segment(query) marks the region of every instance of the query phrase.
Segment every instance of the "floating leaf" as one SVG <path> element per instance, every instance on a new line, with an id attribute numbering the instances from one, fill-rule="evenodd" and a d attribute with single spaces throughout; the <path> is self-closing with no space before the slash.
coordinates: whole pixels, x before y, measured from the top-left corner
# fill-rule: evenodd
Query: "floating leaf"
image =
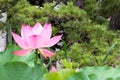
<path id="1" fill-rule="evenodd" d="M 0 64 L 4 64 L 10 62 L 19 61 L 27 63 L 29 66 L 34 66 L 35 56 L 36 55 L 32 53 L 25 56 L 17 56 L 11 53 L 16 50 L 20 50 L 20 48 L 18 46 L 14 45 L 8 45 L 5 51 L 4 52 L 0 52 Z"/>
<path id="2" fill-rule="evenodd" d="M 66 78 L 75 73 L 75 71 L 71 69 L 66 69 L 56 72 L 54 72 L 47 74 L 44 76 L 44 80 L 66 80 Z"/>
<path id="3" fill-rule="evenodd" d="M 89 80 L 91 79 L 87 76 L 89 75 L 87 75 L 83 72 L 79 72 L 74 74 L 68 78 L 66 79 L 69 80 Z"/>
<path id="4" fill-rule="evenodd" d="M 109 78 L 110 79 L 111 78 L 115 79 L 119 77 L 120 77 L 120 68 L 115 68 L 106 66 L 98 67 L 97 67 L 93 66 L 95 67 L 90 67 L 82 68 L 81 71 L 84 71 L 87 75 L 91 75 L 92 74 L 96 75 L 96 79 L 94 80 L 102 80 L 100 79 L 105 80 Z"/>
<path id="5" fill-rule="evenodd" d="M 0 65 L 0 71 L 1 69 L 0 74 L 0 80 L 43 80 L 43 76 L 46 72 L 47 73 L 46 69 L 41 66 L 43 65 L 38 64 L 37 63 L 35 67 L 31 67 L 26 64 L 22 62 L 9 62 L 11 63 L 7 63 L 3 65 Z"/>
<path id="6" fill-rule="evenodd" d="M 107 66 L 98 67 L 92 66 L 94 67 L 88 67 L 82 68 L 81 67 L 80 72 L 76 72 L 76 73 L 67 78 L 67 80 L 120 80 L 120 68 L 107 67 Z"/>

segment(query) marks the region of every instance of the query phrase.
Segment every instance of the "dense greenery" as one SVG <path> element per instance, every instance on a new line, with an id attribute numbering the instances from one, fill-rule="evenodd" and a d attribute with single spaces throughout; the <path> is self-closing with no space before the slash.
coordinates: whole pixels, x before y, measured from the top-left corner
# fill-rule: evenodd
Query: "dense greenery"
<path id="1" fill-rule="evenodd" d="M 103 0 L 102 2 L 98 2 L 95 0 L 86 0 L 84 9 L 80 9 L 79 7 L 75 6 L 74 5 L 72 1 L 71 2 L 67 2 L 67 4 L 62 4 L 59 10 L 56 10 L 55 8 L 55 4 L 51 3 L 45 3 L 42 8 L 40 7 L 37 8 L 29 3 L 27 0 L 0 0 L 0 3 L 3 5 L 0 5 L 1 10 L 7 11 L 8 15 L 8 18 L 6 24 L 0 23 L 3 25 L 8 29 L 8 27 L 11 26 L 13 31 L 16 31 L 18 34 L 20 31 L 20 27 L 23 23 L 33 25 L 36 21 L 41 22 L 41 24 L 45 24 L 43 23 L 48 22 L 52 24 L 53 28 L 53 35 L 59 34 L 63 33 L 63 37 L 64 45 L 60 52 L 57 52 L 56 58 L 55 56 L 53 59 L 54 60 L 63 58 L 62 59 L 68 58 L 66 59 L 71 59 L 72 62 L 78 64 L 75 67 L 91 65 L 107 65 L 114 66 L 119 65 L 119 59 L 118 61 L 119 55 L 119 31 L 111 31 L 107 30 L 108 22 L 109 21 L 105 18 L 103 17 L 109 17 L 114 11 L 112 11 L 115 7 L 115 12 L 116 10 L 115 14 L 117 14 L 119 10 L 119 0 L 118 1 L 110 0 Z M 118 43 L 112 48 L 111 53 L 107 58 L 105 62 L 102 62 L 109 51 L 109 48 L 116 42 Z M 113 3 L 113 4 L 111 7 L 110 4 Z"/>
<path id="2" fill-rule="evenodd" d="M 119 70 L 120 68 L 116 68 L 105 66 L 96 66 L 88 67 L 84 67 L 82 68 L 81 66 L 80 70 L 77 70 L 77 72 L 74 68 L 73 70 L 74 63 L 73 65 L 72 63 L 65 60 L 62 60 L 61 62 L 64 66 L 66 68 L 56 72 L 51 72 L 47 73 L 49 72 L 45 69 L 45 66 L 39 63 L 34 63 L 34 59 L 35 59 L 33 55 L 35 54 L 30 54 L 26 56 L 21 57 L 13 55 L 14 54 L 11 54 L 12 51 L 20 49 L 18 46 L 14 45 L 9 45 L 6 50 L 5 53 L 0 53 L 1 54 L 0 57 L 1 62 L 0 67 L 1 70 L 0 73 L 1 76 L 0 79 L 9 80 L 40 80 L 54 80 L 52 79 L 57 80 L 101 80 L 101 76 L 103 80 L 119 80 L 120 78 L 120 73 L 119 75 L 120 71 Z"/>
<path id="3" fill-rule="evenodd" d="M 120 11 L 120 0 L 77 0 L 79 1 L 84 1 L 83 7 L 81 9 L 79 6 L 74 3 L 76 0 L 54 0 L 59 2 L 55 4 L 50 2 L 54 1 L 52 0 L 0 0 L 0 8 L 1 12 L 0 13 L 5 12 L 7 12 L 7 19 L 6 23 L 0 22 L 0 29 L 5 28 L 8 32 L 8 44 L 5 51 L 1 52 L 0 53 L 0 80 L 54 80 L 102 80 L 120 80 L 120 49 L 119 51 L 120 45 L 120 35 L 119 37 L 120 32 L 119 30 L 113 31 L 108 29 L 109 20 L 107 18 L 114 15 L 118 15 Z M 40 22 L 42 25 L 47 22 L 52 24 L 53 36 L 60 34 L 64 34 L 63 35 L 61 42 L 63 42 L 63 46 L 61 48 L 60 46 L 60 51 L 56 52 L 56 56 L 51 58 L 47 59 L 46 60 L 39 56 L 40 55 L 35 56 L 34 51 L 29 54 L 25 56 L 17 56 L 11 53 L 14 51 L 19 50 L 20 50 L 20 47 L 16 46 L 12 40 L 11 31 L 20 34 L 21 25 L 24 24 L 34 25 L 36 22 Z M 61 64 L 59 66 L 62 70 L 55 72 L 50 72 L 50 69 L 52 65 L 57 62 Z M 59 5 L 59 8 L 56 8 L 56 5 L 62 1 L 64 4 Z M 38 60 L 38 61 L 42 60 L 41 62 L 37 62 L 37 57 L 42 58 L 42 59 Z M 29 1 L 38 1 L 36 7 L 36 3 L 32 3 Z M 57 45 L 56 45 L 49 50 L 53 49 L 55 49 Z M 1 19 L 2 15 L 0 15 Z"/>
<path id="4" fill-rule="evenodd" d="M 120 5 L 119 2 L 120 4 L 120 0 L 109 0 L 111 1 L 107 0 L 103 0 L 101 3 L 101 11 L 100 9 L 101 12 L 100 13 L 105 17 L 110 17 L 110 16 L 118 14 L 120 11 L 120 7 L 119 9 Z"/>

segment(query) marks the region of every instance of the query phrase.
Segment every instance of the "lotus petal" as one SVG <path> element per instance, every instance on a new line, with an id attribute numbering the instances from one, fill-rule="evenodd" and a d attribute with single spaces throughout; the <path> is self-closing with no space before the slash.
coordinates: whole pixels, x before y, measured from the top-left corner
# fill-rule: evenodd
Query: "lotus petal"
<path id="1" fill-rule="evenodd" d="M 46 59 L 49 57 L 53 57 L 55 54 L 50 51 L 46 49 L 39 49 L 43 57 Z"/>
<path id="2" fill-rule="evenodd" d="M 53 46 L 60 41 L 60 40 L 62 36 L 63 35 L 58 35 L 60 36 L 56 36 L 52 38 L 47 42 L 46 43 L 46 44 L 42 45 L 45 47 L 49 47 Z"/>
<path id="3" fill-rule="evenodd" d="M 28 54 L 31 50 L 27 49 L 28 50 L 18 50 L 13 52 L 13 54 L 17 55 L 18 56 L 24 56 Z"/>
<path id="4" fill-rule="evenodd" d="M 49 24 L 45 23 L 43 31 L 41 33 L 42 38 L 43 36 L 44 42 L 45 42 L 49 41 L 51 36 L 52 32 L 51 24 Z"/>
<path id="5" fill-rule="evenodd" d="M 33 28 L 32 31 L 34 35 L 40 35 L 40 34 L 43 29 L 42 25 L 38 22 L 37 22 Z"/>
<path id="6" fill-rule="evenodd" d="M 22 25 L 21 34 L 22 37 L 25 41 L 26 39 L 27 38 L 32 35 L 32 27 L 31 27 L 27 25 L 28 26 Z"/>
<path id="7" fill-rule="evenodd" d="M 43 42 L 43 40 L 41 36 L 37 35 L 33 35 L 31 36 L 27 39 L 27 41 L 28 45 L 33 49 L 35 49 L 40 48 Z"/>
<path id="8" fill-rule="evenodd" d="M 19 46 L 24 49 L 29 49 L 29 47 L 23 39 L 18 35 L 12 32 L 12 35 L 14 39 Z"/>

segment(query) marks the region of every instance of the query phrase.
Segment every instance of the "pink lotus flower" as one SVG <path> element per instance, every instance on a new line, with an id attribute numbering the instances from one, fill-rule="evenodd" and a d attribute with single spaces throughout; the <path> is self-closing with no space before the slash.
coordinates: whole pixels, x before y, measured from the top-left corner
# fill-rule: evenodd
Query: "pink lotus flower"
<path id="1" fill-rule="evenodd" d="M 27 54 L 33 50 L 38 49 L 44 58 L 51 57 L 55 55 L 55 54 L 51 52 L 44 48 L 50 47 L 54 45 L 59 42 L 62 36 L 63 35 L 56 36 L 51 38 L 52 32 L 51 24 L 49 24 L 45 23 L 43 28 L 40 23 L 37 22 L 34 26 L 35 27 L 32 27 L 28 25 L 22 25 L 21 33 L 21 37 L 13 32 L 12 31 L 12 35 L 17 44 L 24 50 L 19 50 L 12 53 L 19 56 L 23 56 Z"/>

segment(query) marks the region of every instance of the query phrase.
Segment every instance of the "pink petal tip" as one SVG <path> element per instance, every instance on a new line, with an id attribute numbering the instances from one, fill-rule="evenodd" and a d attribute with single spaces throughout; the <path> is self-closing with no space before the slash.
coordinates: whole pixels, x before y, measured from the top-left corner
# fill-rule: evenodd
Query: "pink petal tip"
<path id="1" fill-rule="evenodd" d="M 16 51 L 15 51 L 12 53 L 18 56 L 24 56 L 28 54 L 31 50 L 18 50 Z"/>
<path id="2" fill-rule="evenodd" d="M 58 70 L 53 66 L 52 65 L 50 72 L 56 72 Z"/>

